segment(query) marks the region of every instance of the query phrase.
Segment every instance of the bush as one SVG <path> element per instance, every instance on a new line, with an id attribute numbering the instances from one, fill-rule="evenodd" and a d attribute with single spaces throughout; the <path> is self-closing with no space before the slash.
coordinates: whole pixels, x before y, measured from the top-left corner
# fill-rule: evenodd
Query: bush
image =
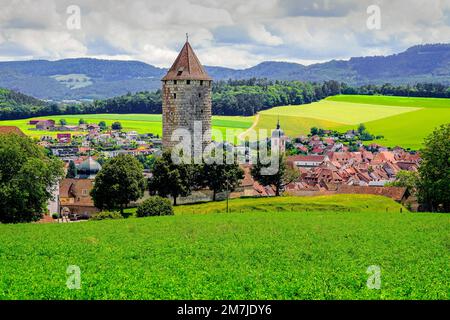
<path id="1" fill-rule="evenodd" d="M 139 206 L 137 210 L 137 217 L 160 216 L 174 215 L 173 209 L 170 200 L 168 199 L 157 196 L 153 196 L 146 200 L 141 204 Z"/>
<path id="2" fill-rule="evenodd" d="M 123 219 L 123 217 L 119 212 L 103 211 L 99 213 L 91 218 L 91 220 L 102 220 Z"/>
<path id="3" fill-rule="evenodd" d="M 53 219 L 55 220 L 59 218 L 59 214 L 55 213 L 53 213 L 52 216 Z"/>

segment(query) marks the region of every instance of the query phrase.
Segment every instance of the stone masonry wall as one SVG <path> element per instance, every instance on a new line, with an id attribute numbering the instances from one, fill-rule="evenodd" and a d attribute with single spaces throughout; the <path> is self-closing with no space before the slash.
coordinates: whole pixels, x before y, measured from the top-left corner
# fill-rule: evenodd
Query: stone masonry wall
<path id="1" fill-rule="evenodd" d="M 180 142 L 178 141 L 171 141 L 173 131 L 179 128 L 190 130 L 192 142 L 194 142 L 193 134 L 195 121 L 201 121 L 202 125 L 202 136 L 207 130 L 211 130 L 212 102 L 211 85 L 211 81 L 190 80 L 190 84 L 185 80 L 169 80 L 163 82 L 163 106 L 162 110 L 163 114 L 163 148 L 166 150 L 172 148 Z M 211 139 L 210 134 L 202 144 L 202 148 L 209 144 Z"/>

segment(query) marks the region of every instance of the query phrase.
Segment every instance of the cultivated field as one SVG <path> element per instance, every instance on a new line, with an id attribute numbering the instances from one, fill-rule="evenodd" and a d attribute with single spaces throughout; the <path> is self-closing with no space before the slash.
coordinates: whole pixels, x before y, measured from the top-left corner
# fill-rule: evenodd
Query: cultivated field
<path id="1" fill-rule="evenodd" d="M 257 128 L 273 128 L 279 116 L 282 127 L 288 135 L 298 135 L 308 133 L 311 127 L 315 126 L 320 128 L 344 131 L 357 128 L 360 123 L 364 123 L 369 131 L 375 135 L 382 135 L 386 138 L 375 141 L 381 145 L 392 146 L 399 145 L 406 148 L 419 149 L 422 145 L 423 139 L 431 133 L 437 126 L 450 122 L 450 99 L 417 98 L 374 96 L 352 96 L 342 95 L 328 98 L 319 102 L 307 105 L 279 107 L 261 112 Z"/>
<path id="2" fill-rule="evenodd" d="M 87 115 L 65 115 L 38 117 L 33 119 L 54 119 L 57 123 L 61 119 L 65 119 L 68 125 L 77 125 L 81 118 L 87 122 L 97 124 L 101 121 L 105 121 L 108 126 L 117 120 L 121 123 L 124 131 L 136 131 L 141 134 L 150 133 L 162 135 L 162 116 L 154 114 L 89 114 Z M 235 129 L 239 129 L 244 131 L 250 127 L 253 122 L 253 117 L 214 116 L 212 122 L 213 128 L 221 131 L 225 138 L 226 128 Z M 28 126 L 29 119 L 20 119 L 22 120 L 0 121 L 0 125 L 18 126 L 24 133 L 33 137 L 39 137 L 43 135 L 48 135 L 55 136 L 59 132 L 41 131 L 32 130 L 35 126 Z"/>
<path id="3" fill-rule="evenodd" d="M 253 126 L 253 121 L 258 120 L 253 129 L 262 129 L 273 130 L 276 126 L 277 120 L 280 119 L 281 127 L 288 135 L 293 137 L 309 133 L 311 127 L 344 131 L 357 128 L 360 123 L 364 123 L 369 131 L 375 136 L 382 135 L 385 139 L 377 140 L 379 144 L 392 147 L 398 145 L 405 148 L 420 149 L 424 138 L 440 125 L 450 122 L 450 99 L 418 98 L 375 96 L 359 96 L 341 95 L 328 98 L 319 102 L 306 105 L 277 107 L 260 112 L 258 117 L 213 116 L 213 128 L 220 130 L 224 137 L 227 128 L 244 131 Z M 109 125 L 115 121 L 120 121 L 126 131 L 134 130 L 140 133 L 152 133 L 161 135 L 162 130 L 161 115 L 143 114 L 97 114 L 93 115 L 70 115 L 41 117 L 45 119 L 66 119 L 69 125 L 75 125 L 81 117 L 90 123 L 97 123 L 103 120 Z M 0 121 L 0 125 L 15 125 L 22 129 L 26 134 L 37 137 L 45 134 L 56 135 L 56 132 L 43 132 L 31 130 L 27 124 L 29 119 L 24 120 Z"/>
<path id="4" fill-rule="evenodd" d="M 372 196 L 341 196 L 310 198 L 248 199 L 233 200 L 229 203 L 233 213 L 200 214 L 225 208 L 224 202 L 194 206 L 178 207 L 174 217 L 130 218 L 125 220 L 84 222 L 71 224 L 27 225 L 0 225 L 0 299 L 448 299 L 450 283 L 449 259 L 450 221 L 447 214 L 400 213 L 400 206 L 389 199 Z M 69 265 L 79 266 L 81 271 L 81 290 L 69 290 L 66 286 L 67 276 L 66 271 Z M 368 266 L 379 266 L 381 270 L 381 290 L 367 289 Z"/>

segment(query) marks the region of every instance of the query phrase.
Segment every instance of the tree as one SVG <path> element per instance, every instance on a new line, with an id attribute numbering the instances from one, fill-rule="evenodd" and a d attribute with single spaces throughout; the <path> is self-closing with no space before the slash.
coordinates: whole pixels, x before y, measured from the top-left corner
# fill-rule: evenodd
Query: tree
<path id="1" fill-rule="evenodd" d="M 152 172 L 153 176 L 149 180 L 148 186 L 151 194 L 157 194 L 162 197 L 172 196 L 174 205 L 177 205 L 177 198 L 181 196 L 186 196 L 190 195 L 194 184 L 192 177 L 192 165 L 188 164 L 176 164 L 172 161 L 170 152 L 166 150 L 163 155 L 155 160 Z"/>
<path id="2" fill-rule="evenodd" d="M 80 119 L 79 120 L 79 125 L 87 124 L 86 123 L 86 121 L 82 118 Z"/>
<path id="3" fill-rule="evenodd" d="M 265 186 L 271 185 L 275 188 L 275 192 L 276 196 L 280 196 L 285 187 L 289 184 L 295 181 L 300 177 L 298 171 L 287 166 L 284 155 L 279 155 L 279 165 L 278 169 L 276 173 L 271 175 L 263 174 L 262 169 L 270 167 L 268 165 L 264 165 L 259 161 L 255 164 L 251 170 L 252 177 L 261 184 Z"/>
<path id="4" fill-rule="evenodd" d="M 75 178 L 77 175 L 78 174 L 76 166 L 74 162 L 74 161 L 71 160 L 69 163 L 69 165 L 67 173 L 66 178 L 71 179 Z"/>
<path id="5" fill-rule="evenodd" d="M 104 121 L 100 121 L 98 125 L 99 126 L 101 130 L 106 130 L 107 128 L 106 122 Z"/>
<path id="6" fill-rule="evenodd" d="M 312 127 L 310 130 L 310 134 L 313 135 L 311 136 L 318 135 L 319 131 L 320 130 L 316 127 Z"/>
<path id="7" fill-rule="evenodd" d="M 64 119 L 60 119 L 59 122 L 60 125 L 63 126 L 67 125 L 67 121 Z"/>
<path id="8" fill-rule="evenodd" d="M 94 187 L 91 192 L 92 198 L 96 207 L 100 209 L 105 209 L 112 210 L 119 207 L 122 215 L 125 207 L 132 201 L 136 201 L 143 196 L 145 188 L 145 180 L 143 174 L 143 166 L 133 156 L 122 154 L 107 161 L 104 165 L 102 169 L 97 175 L 95 179 Z"/>
<path id="9" fill-rule="evenodd" d="M 438 128 L 430 135 L 426 138 L 424 143 L 425 147 L 420 152 L 422 160 L 419 169 L 419 174 L 420 178 L 418 192 L 420 202 L 424 205 L 426 209 L 433 212 L 438 211 L 450 212 L 450 126 L 450 122 Z"/>
<path id="10" fill-rule="evenodd" d="M 408 189 L 408 190 L 411 194 L 415 194 L 417 190 L 419 182 L 419 176 L 417 172 L 413 171 L 410 171 L 402 170 L 397 173 L 395 181 L 388 184 L 387 185 L 387 186 L 400 187 L 404 187 Z"/>
<path id="11" fill-rule="evenodd" d="M 38 146 L 29 138 L 13 134 L 0 135 L 0 222 L 5 223 L 15 223 L 36 221 L 40 219 L 45 211 L 48 202 L 52 197 L 52 193 L 58 181 L 64 176 L 63 165 L 61 161 L 57 159 L 48 157 L 42 148 Z"/>
<path id="12" fill-rule="evenodd" d="M 156 196 L 154 196 L 147 199 L 137 207 L 136 216 L 138 217 L 161 216 L 175 215 L 174 214 L 173 208 L 169 199 Z"/>
<path id="13" fill-rule="evenodd" d="M 206 163 L 201 166 L 201 172 L 200 177 L 201 181 L 199 183 L 201 186 L 206 187 L 213 191 L 213 201 L 217 201 L 216 200 L 217 193 L 227 190 L 231 192 L 235 190 L 239 186 L 240 182 L 244 177 L 244 173 L 235 160 L 234 160 L 232 164 L 226 164 L 226 154 L 224 151 L 223 156 L 223 163 L 219 164 L 214 161 L 213 163 L 209 164 Z"/>
<path id="14" fill-rule="evenodd" d="M 358 128 L 357 130 L 360 135 L 361 135 L 366 131 L 366 127 L 362 122 L 358 127 Z"/>
<path id="15" fill-rule="evenodd" d="M 120 122 L 114 122 L 112 125 L 112 130 L 118 130 L 118 131 L 122 130 L 122 126 Z"/>

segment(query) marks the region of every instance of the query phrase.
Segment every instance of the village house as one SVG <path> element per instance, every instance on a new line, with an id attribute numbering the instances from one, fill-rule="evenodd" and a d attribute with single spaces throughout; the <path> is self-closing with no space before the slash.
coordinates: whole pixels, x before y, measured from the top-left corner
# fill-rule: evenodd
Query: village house
<path id="1" fill-rule="evenodd" d="M 18 127 L 14 126 L 0 126 L 0 134 L 4 134 L 2 135 L 9 134 L 15 134 L 23 136 L 25 136 L 25 135 Z"/>
<path id="2" fill-rule="evenodd" d="M 323 155 L 300 155 L 296 156 L 293 156 L 287 157 L 287 163 L 291 165 L 293 167 L 299 167 L 308 168 L 317 167 L 323 163 L 324 161 L 328 160 L 328 157 Z"/>
<path id="3" fill-rule="evenodd" d="M 96 208 L 90 195 L 90 193 L 93 188 L 93 183 L 94 183 L 92 179 L 63 179 L 60 184 L 59 189 L 59 205 L 61 214 L 73 215 L 77 215 L 79 217 L 89 217 L 98 212 L 99 210 Z"/>
<path id="4" fill-rule="evenodd" d="M 55 121 L 53 120 L 40 120 L 35 123 L 35 126 L 36 130 L 43 130 L 48 131 L 55 127 Z"/>
<path id="5" fill-rule="evenodd" d="M 70 133 L 58 133 L 57 136 L 58 143 L 64 144 L 67 143 L 71 143 L 71 141 L 72 137 Z"/>

